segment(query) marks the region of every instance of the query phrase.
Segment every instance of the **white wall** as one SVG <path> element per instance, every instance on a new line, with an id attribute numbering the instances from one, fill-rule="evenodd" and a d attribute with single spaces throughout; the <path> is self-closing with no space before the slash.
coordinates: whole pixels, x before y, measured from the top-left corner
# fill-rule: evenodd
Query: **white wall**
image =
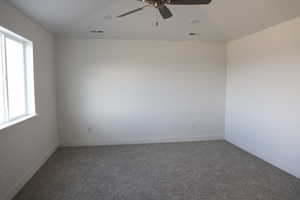
<path id="1" fill-rule="evenodd" d="M 227 86 L 227 96 L 226 139 L 231 142 L 263 159 L 280 168 L 300 178 L 300 73 L 300 17 L 239 40 L 233 41 L 228 44 L 228 63 Z"/>
<path id="2" fill-rule="evenodd" d="M 31 21 L 17 10 L 6 3 L 0 3 L 0 25 L 21 35 L 33 41 L 34 47 L 34 52 L 36 95 L 37 110 L 39 116 L 9 128 L 0 131 L 0 200 L 10 199 L 35 171 L 52 152 L 56 149 L 58 142 L 56 122 L 54 67 L 54 40 L 51 34 L 48 33 Z"/>
<path id="3" fill-rule="evenodd" d="M 59 129 L 62 145 L 80 145 L 134 143 L 141 143 L 219 139 L 224 138 L 225 95 L 226 56 L 225 45 L 220 43 L 196 42 L 132 41 L 116 40 L 61 39 L 56 42 L 58 89 Z"/>

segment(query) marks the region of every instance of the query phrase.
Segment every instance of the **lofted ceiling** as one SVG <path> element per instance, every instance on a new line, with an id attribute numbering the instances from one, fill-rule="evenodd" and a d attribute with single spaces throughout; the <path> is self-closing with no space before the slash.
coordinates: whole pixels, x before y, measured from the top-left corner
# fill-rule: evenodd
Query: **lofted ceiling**
<path id="1" fill-rule="evenodd" d="M 147 8 L 141 12 L 136 13 L 123 18 L 117 18 L 116 16 L 130 10 L 143 6 L 145 3 L 134 0 L 8 0 L 17 8 L 53 33 L 59 36 L 97 38 L 128 39 L 178 40 L 187 40 L 191 39 L 215 41 L 229 41 L 255 32 L 298 16 L 300 16 L 300 0 L 212 0 L 211 5 L 184 6 L 180 5 L 176 6 L 172 5 L 168 6 L 175 16 L 164 21 L 160 16 L 158 12 L 153 8 Z M 90 33 L 90 30 L 103 30 L 105 33 Z M 192 32 L 198 33 L 193 36 L 188 35 Z M 159 26 L 154 25 L 158 19 Z"/>

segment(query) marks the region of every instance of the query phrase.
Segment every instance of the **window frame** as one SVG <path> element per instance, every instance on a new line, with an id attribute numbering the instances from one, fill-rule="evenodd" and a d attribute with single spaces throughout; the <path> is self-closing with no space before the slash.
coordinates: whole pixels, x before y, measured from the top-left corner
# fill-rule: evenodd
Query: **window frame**
<path id="1" fill-rule="evenodd" d="M 0 62 L 1 60 L 0 67 L 0 77 L 3 77 L 3 84 L 3 89 L 4 101 L 2 107 L 3 105 L 4 113 L 3 112 L 4 121 L 1 123 L 0 121 L 0 130 L 36 116 L 37 116 L 36 110 L 34 84 L 34 80 L 33 57 L 33 43 L 29 40 L 22 37 L 0 26 L 0 47 L 2 50 L 0 56 Z M 5 39 L 9 39 L 22 45 L 23 55 L 24 79 L 24 84 L 25 110 L 24 114 L 14 117 L 10 117 L 9 93 L 8 78 L 9 80 L 7 61 L 7 50 L 6 46 L 7 40 Z"/>

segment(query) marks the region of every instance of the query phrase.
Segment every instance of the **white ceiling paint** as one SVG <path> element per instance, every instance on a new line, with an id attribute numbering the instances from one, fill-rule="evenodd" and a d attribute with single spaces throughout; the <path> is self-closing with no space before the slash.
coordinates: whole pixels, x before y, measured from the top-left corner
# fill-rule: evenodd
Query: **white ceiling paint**
<path id="1" fill-rule="evenodd" d="M 59 36 L 97 38 L 128 39 L 178 40 L 197 39 L 215 41 L 229 41 L 255 32 L 298 16 L 300 16 L 300 0 L 213 0 L 211 4 L 207 6 L 169 6 L 175 17 L 164 21 L 160 16 L 159 19 L 160 26 L 155 26 L 157 12 L 152 8 L 147 8 L 143 11 L 123 18 L 116 18 L 117 15 L 144 5 L 144 3 L 133 0 L 8 0 L 18 8 L 50 31 Z M 89 31 L 93 29 L 100 29 L 106 31 L 101 35 L 93 35 Z M 200 33 L 200 35 L 192 37 L 187 34 L 190 32 L 195 32 Z M 103 18 L 107 15 L 112 15 L 113 17 L 110 21 Z M 199 19 L 199 23 L 192 24 L 192 19 Z"/>

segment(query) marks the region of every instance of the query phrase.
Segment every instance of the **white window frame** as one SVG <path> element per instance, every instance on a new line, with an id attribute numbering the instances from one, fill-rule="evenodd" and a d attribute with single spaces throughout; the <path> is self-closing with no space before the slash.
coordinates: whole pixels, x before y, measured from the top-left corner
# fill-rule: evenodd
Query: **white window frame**
<path id="1" fill-rule="evenodd" d="M 2 53 L 0 61 L 3 61 L 0 64 L 0 77 L 4 76 L 1 81 L 3 81 L 4 85 L 3 90 L 4 88 L 4 105 L 0 105 L 0 106 L 4 106 L 4 113 L 2 113 L 4 117 L 4 123 L 0 123 L 0 130 L 21 122 L 25 120 L 29 119 L 37 115 L 35 105 L 34 79 L 33 62 L 33 43 L 29 40 L 10 31 L 0 26 L 0 48 L 2 48 Z M 24 67 L 24 72 L 25 78 L 24 76 L 25 106 L 26 104 L 25 114 L 12 118 L 10 118 L 9 113 L 10 113 L 9 108 L 9 100 L 8 96 L 9 92 L 8 85 L 7 65 L 6 46 L 6 38 L 22 44 L 23 48 L 23 53 L 24 59 L 23 63 Z"/>

